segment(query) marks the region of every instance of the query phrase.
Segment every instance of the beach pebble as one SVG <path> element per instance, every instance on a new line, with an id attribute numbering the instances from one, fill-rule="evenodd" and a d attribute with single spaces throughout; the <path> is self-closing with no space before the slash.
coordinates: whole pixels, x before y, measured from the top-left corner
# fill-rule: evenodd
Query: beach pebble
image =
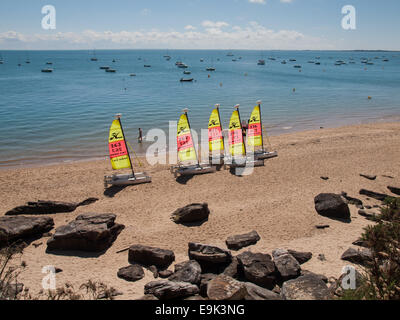
<path id="1" fill-rule="evenodd" d="M 360 174 L 360 176 L 370 180 L 376 180 L 377 176 L 375 175 Z"/>

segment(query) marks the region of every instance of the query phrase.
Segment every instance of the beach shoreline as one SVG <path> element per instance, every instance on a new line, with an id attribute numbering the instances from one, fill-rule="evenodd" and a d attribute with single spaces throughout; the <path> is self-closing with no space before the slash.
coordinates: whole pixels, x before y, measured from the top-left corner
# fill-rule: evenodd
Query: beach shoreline
<path id="1" fill-rule="evenodd" d="M 127 252 L 116 253 L 134 244 L 148 245 L 173 250 L 177 263 L 187 260 L 188 242 L 198 242 L 226 248 L 225 240 L 229 236 L 257 230 L 261 238 L 257 244 L 232 253 L 236 255 L 244 251 L 271 253 L 272 249 L 281 248 L 312 252 L 314 258 L 302 265 L 302 269 L 329 276 L 339 277 L 343 266 L 351 264 L 341 260 L 339 256 L 361 235 L 363 228 L 372 223 L 357 213 L 358 209 L 350 204 L 352 223 L 345 223 L 317 215 L 314 206 L 314 197 L 321 193 L 334 193 L 339 194 L 343 191 L 371 206 L 379 204 L 377 200 L 367 199 L 358 192 L 362 188 L 388 194 L 387 185 L 400 185 L 400 168 L 395 164 L 400 157 L 400 122 L 374 123 L 292 133 L 270 137 L 273 149 L 278 151 L 279 157 L 265 161 L 265 167 L 256 168 L 251 176 L 237 177 L 225 169 L 212 174 L 196 176 L 188 180 L 175 180 L 167 165 L 148 166 L 145 162 L 142 168 L 152 176 L 152 183 L 124 188 L 112 191 L 103 189 L 103 176 L 112 173 L 111 166 L 108 160 L 89 161 L 35 167 L 0 170 L 0 193 L 6 195 L 0 205 L 2 214 L 28 201 L 47 200 L 78 202 L 90 197 L 97 197 L 98 201 L 88 206 L 77 208 L 74 212 L 48 215 L 54 219 L 56 229 L 84 213 L 113 213 L 117 215 L 116 222 L 124 224 L 125 228 L 107 251 L 99 256 L 66 254 L 53 254 L 45 252 L 47 237 L 34 241 L 42 244 L 37 247 L 30 244 L 20 258 L 28 264 L 26 269 L 18 279 L 34 292 L 41 290 L 42 267 L 50 264 L 64 270 L 56 276 L 58 285 L 68 282 L 78 286 L 90 279 L 99 280 L 125 293 L 117 299 L 136 299 L 143 296 L 143 286 L 154 279 L 150 271 L 145 270 L 145 277 L 137 282 L 127 282 L 117 277 L 117 269 L 129 265 Z M 187 204 L 207 202 L 211 212 L 208 221 L 198 226 L 186 226 L 176 224 L 170 220 L 171 213 Z M 377 179 L 373 181 L 361 177 L 360 173 L 377 175 Z M 323 230 L 315 229 L 318 224 L 328 224 L 329 228 Z M 320 176 L 327 176 L 329 180 L 323 180 Z M 318 255 L 323 255 L 325 259 L 319 259 Z"/>

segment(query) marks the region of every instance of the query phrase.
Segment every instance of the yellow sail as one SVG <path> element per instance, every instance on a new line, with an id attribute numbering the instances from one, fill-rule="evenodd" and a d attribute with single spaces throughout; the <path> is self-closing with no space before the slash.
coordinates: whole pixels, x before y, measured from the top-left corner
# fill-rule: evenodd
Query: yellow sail
<path id="1" fill-rule="evenodd" d="M 224 146 L 222 132 L 222 128 L 220 119 L 218 109 L 214 109 L 211 114 L 210 117 L 208 127 L 209 145 L 209 149 L 210 153 L 211 153 L 224 150 Z"/>
<path id="2" fill-rule="evenodd" d="M 235 110 L 232 114 L 229 125 L 229 140 L 230 152 L 232 156 L 243 155 L 245 155 L 245 149 L 241 124 L 238 110 Z"/>
<path id="3" fill-rule="evenodd" d="M 252 112 L 249 120 L 248 135 L 247 143 L 254 151 L 254 147 L 262 146 L 263 143 L 262 138 L 261 117 L 260 110 L 260 106 L 258 105 L 256 106 L 255 106 Z"/>
<path id="4" fill-rule="evenodd" d="M 131 163 L 128 152 L 125 140 L 121 126 L 120 121 L 117 119 L 112 122 L 109 134 L 109 151 L 111 163 L 114 170 L 118 169 L 131 168 Z"/>
<path id="5" fill-rule="evenodd" d="M 195 151 L 192 137 L 188 120 L 186 113 L 181 115 L 178 123 L 177 132 L 177 142 L 178 156 L 180 161 L 186 161 L 197 160 L 196 151 Z"/>

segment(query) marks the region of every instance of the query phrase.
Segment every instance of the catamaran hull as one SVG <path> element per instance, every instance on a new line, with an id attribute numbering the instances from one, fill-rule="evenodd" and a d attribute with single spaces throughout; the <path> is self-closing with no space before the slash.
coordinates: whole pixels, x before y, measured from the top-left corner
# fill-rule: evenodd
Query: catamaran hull
<path id="1" fill-rule="evenodd" d="M 116 186 L 124 186 L 141 184 L 146 183 L 150 183 L 151 181 L 151 177 L 149 176 L 144 172 L 142 173 L 136 173 L 135 175 L 131 174 L 121 174 L 109 176 L 105 176 L 104 179 L 104 185 L 106 189 L 109 185 Z"/>
<path id="2" fill-rule="evenodd" d="M 187 166 L 171 167 L 171 172 L 173 172 L 175 177 L 179 176 L 178 175 L 178 174 L 182 176 L 192 175 L 196 175 L 216 172 L 216 167 L 205 165 L 193 165 L 191 166 Z"/>
<path id="3" fill-rule="evenodd" d="M 276 157 L 278 156 L 278 154 L 275 150 L 274 152 L 255 152 L 254 155 L 254 159 L 259 160 L 263 160 Z"/>

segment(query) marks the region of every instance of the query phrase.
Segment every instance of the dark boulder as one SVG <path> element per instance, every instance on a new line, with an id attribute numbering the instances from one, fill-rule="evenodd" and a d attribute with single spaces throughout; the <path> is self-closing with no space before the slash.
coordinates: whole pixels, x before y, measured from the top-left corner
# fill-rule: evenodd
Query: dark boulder
<path id="1" fill-rule="evenodd" d="M 199 286 L 200 291 L 200 295 L 204 296 L 202 297 L 207 297 L 207 291 L 208 283 L 218 275 L 211 273 L 205 273 L 201 275 L 201 278 Z"/>
<path id="2" fill-rule="evenodd" d="M 231 236 L 227 238 L 226 243 L 227 247 L 232 250 L 240 250 L 241 248 L 256 244 L 260 239 L 260 237 L 256 231 L 252 231 L 249 233 L 238 235 Z"/>
<path id="3" fill-rule="evenodd" d="M 353 248 L 349 248 L 342 254 L 341 259 L 352 263 L 357 264 L 364 266 L 365 266 L 371 263 L 373 258 L 371 250 L 366 248 L 361 248 L 363 249 L 359 250 Z"/>
<path id="4" fill-rule="evenodd" d="M 191 261 L 188 261 L 182 266 L 173 274 L 167 279 L 171 281 L 184 282 L 188 282 L 194 284 L 199 284 L 201 279 L 201 267 L 198 262 L 194 260 L 189 260 Z"/>
<path id="5" fill-rule="evenodd" d="M 299 264 L 303 264 L 310 260 L 312 257 L 312 253 L 310 252 L 301 252 L 289 249 L 288 252 L 290 254 L 297 260 Z"/>
<path id="6" fill-rule="evenodd" d="M 118 277 L 128 281 L 135 281 L 139 280 L 143 278 L 145 274 L 144 273 L 143 267 L 137 264 L 135 264 L 119 269 L 119 270 L 117 274 Z"/>
<path id="7" fill-rule="evenodd" d="M 270 290 L 261 287 L 254 284 L 250 282 L 245 282 L 244 284 L 246 288 L 247 292 L 246 296 L 243 298 L 246 300 L 282 300 L 281 296 L 278 294 Z"/>
<path id="8" fill-rule="evenodd" d="M 369 190 L 363 189 L 362 189 L 358 192 L 362 195 L 364 195 L 368 197 L 373 198 L 377 200 L 382 201 L 389 197 L 387 194 L 377 193 Z"/>
<path id="9" fill-rule="evenodd" d="M 173 271 L 166 269 L 164 270 L 160 270 L 159 273 L 160 278 L 167 278 L 173 274 Z"/>
<path id="10" fill-rule="evenodd" d="M 56 201 L 46 201 L 40 200 L 36 202 L 29 202 L 25 205 L 17 207 L 5 213 L 5 215 L 32 215 L 51 214 L 67 212 L 73 212 L 77 207 L 81 206 L 88 205 L 97 201 L 97 198 L 89 198 L 79 203 L 72 203 Z"/>
<path id="11" fill-rule="evenodd" d="M 391 186 L 386 187 L 394 194 L 399 195 L 400 195 L 400 188 Z"/>
<path id="12" fill-rule="evenodd" d="M 169 250 L 137 244 L 130 247 L 128 254 L 128 259 L 130 263 L 139 263 L 148 266 L 154 265 L 160 268 L 166 268 L 175 260 L 175 256 L 173 251 Z"/>
<path id="13" fill-rule="evenodd" d="M 302 276 L 295 279 L 284 282 L 282 286 L 281 293 L 281 297 L 286 300 L 327 300 L 329 297 L 329 292 L 328 288 L 326 284 L 320 277 L 310 274 Z"/>
<path id="14" fill-rule="evenodd" d="M 360 176 L 365 178 L 369 180 L 376 180 L 377 176 L 375 175 L 361 174 L 360 175 Z"/>
<path id="15" fill-rule="evenodd" d="M 248 251 L 242 253 L 237 256 L 239 263 L 239 267 L 245 278 L 249 281 L 265 288 L 272 289 L 276 283 L 276 279 L 277 275 L 275 266 L 270 254 L 254 253 Z"/>
<path id="16" fill-rule="evenodd" d="M 321 215 L 327 217 L 337 219 L 350 220 L 350 211 L 347 203 L 345 203 L 340 195 L 329 193 L 322 193 L 314 198 L 315 206 L 316 211 Z"/>
<path id="17" fill-rule="evenodd" d="M 273 251 L 273 256 L 274 260 L 273 261 L 275 265 L 277 270 L 279 273 L 282 280 L 287 280 L 295 278 L 299 276 L 301 270 L 299 262 L 290 254 L 286 250 L 280 249 L 278 249 Z"/>
<path id="18" fill-rule="evenodd" d="M 144 290 L 145 295 L 151 294 L 155 296 L 161 300 L 167 300 L 188 297 L 196 294 L 199 292 L 199 288 L 197 286 L 187 282 L 178 282 L 166 280 L 157 280 L 146 284 Z"/>
<path id="19" fill-rule="evenodd" d="M 208 245 L 197 243 L 190 242 L 188 246 L 188 255 L 191 260 L 196 260 L 200 264 L 202 269 L 208 271 L 211 269 L 225 268 L 232 260 L 232 256 L 230 252 L 215 246 Z"/>
<path id="20" fill-rule="evenodd" d="M 230 264 L 224 269 L 222 273 L 229 276 L 233 278 L 238 278 L 239 276 L 239 271 L 238 266 L 239 268 L 239 262 L 237 258 L 238 257 L 232 257 L 232 260 Z"/>
<path id="21" fill-rule="evenodd" d="M 178 209 L 172 213 L 171 218 L 175 223 L 186 223 L 201 222 L 208 219 L 210 212 L 209 208 L 207 203 L 198 204 L 200 203 L 194 203 Z"/>
<path id="22" fill-rule="evenodd" d="M 363 203 L 360 199 L 351 197 L 349 196 L 348 195 L 346 192 L 342 192 L 341 195 L 342 197 L 346 199 L 346 200 L 349 204 L 356 205 L 358 207 L 363 207 Z"/>
<path id="23" fill-rule="evenodd" d="M 53 228 L 54 222 L 52 218 L 48 217 L 36 217 L 14 216 L 4 216 L 0 218 L 0 247 L 2 247 L 12 243 L 18 240 L 20 240 L 32 238 L 36 238 L 47 232 Z"/>
<path id="24" fill-rule="evenodd" d="M 57 228 L 54 234 L 47 242 L 48 250 L 74 250 L 96 252 L 100 252 L 109 248 L 123 229 L 124 229 L 124 225 L 118 224 L 115 223 L 116 215 L 109 213 L 100 214 L 90 213 L 80 215 L 73 221 L 66 225 Z"/>
<path id="25" fill-rule="evenodd" d="M 243 300 L 247 293 L 246 287 L 243 283 L 236 280 L 226 275 L 222 274 L 209 281 L 207 288 L 207 295 L 210 300 Z"/>

